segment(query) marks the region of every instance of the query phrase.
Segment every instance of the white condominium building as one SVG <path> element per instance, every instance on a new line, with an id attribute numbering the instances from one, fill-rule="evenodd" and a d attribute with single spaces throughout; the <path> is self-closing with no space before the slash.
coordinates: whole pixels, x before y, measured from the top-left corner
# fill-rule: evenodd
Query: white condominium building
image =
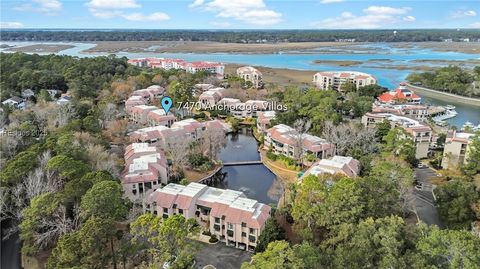
<path id="1" fill-rule="evenodd" d="M 245 67 L 241 67 L 236 70 L 237 76 L 238 76 L 246 81 L 247 81 L 251 82 L 254 88 L 259 88 L 263 86 L 263 82 L 262 79 L 263 77 L 261 72 L 255 68 L 251 66 L 243 66 Z"/>
<path id="2" fill-rule="evenodd" d="M 342 85 L 348 82 L 352 83 L 358 88 L 363 86 L 375 84 L 377 83 L 376 78 L 371 75 L 365 73 L 349 71 L 336 71 L 334 72 L 320 72 L 316 73 L 313 77 L 313 82 L 319 89 L 323 90 L 334 89 L 332 90 L 342 91 Z"/>

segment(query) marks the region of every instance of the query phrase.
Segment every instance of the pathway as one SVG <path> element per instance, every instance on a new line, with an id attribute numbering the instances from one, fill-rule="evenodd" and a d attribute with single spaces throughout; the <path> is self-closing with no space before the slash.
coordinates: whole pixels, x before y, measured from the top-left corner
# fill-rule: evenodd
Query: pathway
<path id="1" fill-rule="evenodd" d="M 464 103 L 477 106 L 480 106 L 480 100 L 479 98 L 475 98 L 458 95 L 446 92 L 439 91 L 410 84 L 406 83 L 408 84 L 406 85 L 414 90 L 417 90 L 427 92 L 436 96 L 437 98 L 441 98 L 443 94 L 443 96 L 445 100 L 454 100 L 458 102 Z"/>

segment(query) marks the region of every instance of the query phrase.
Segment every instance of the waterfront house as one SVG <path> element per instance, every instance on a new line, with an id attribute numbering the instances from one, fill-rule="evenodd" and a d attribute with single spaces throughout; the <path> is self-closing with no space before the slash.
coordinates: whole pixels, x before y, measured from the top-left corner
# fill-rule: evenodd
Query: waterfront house
<path id="1" fill-rule="evenodd" d="M 251 66 L 245 66 L 237 69 L 236 72 L 237 76 L 245 80 L 246 81 L 251 82 L 254 88 L 259 88 L 263 87 L 262 74 L 262 73 L 255 68 Z"/>
<path id="2" fill-rule="evenodd" d="M 214 74 L 219 78 L 222 79 L 224 76 L 224 71 L 225 67 L 223 64 L 215 62 L 201 61 L 195 61 L 197 62 L 192 62 L 187 64 L 186 67 L 186 71 L 190 73 L 194 74 L 200 71 L 204 71 L 209 73 Z"/>
<path id="3" fill-rule="evenodd" d="M 377 99 L 380 103 L 387 104 L 420 104 L 421 102 L 421 97 L 416 94 L 412 91 L 408 89 L 405 83 L 401 83 L 399 87 L 399 88 L 396 89 L 392 91 L 386 92 L 380 95 Z"/>
<path id="4" fill-rule="evenodd" d="M 164 152 L 155 146 L 151 146 L 146 143 L 132 143 L 125 148 L 124 158 L 125 162 L 125 168 L 121 175 L 121 182 L 126 196 L 133 201 L 142 198 L 152 190 L 159 188 L 163 184 L 168 184 L 168 164 Z"/>
<path id="5" fill-rule="evenodd" d="M 468 155 L 472 138 L 475 134 L 466 132 L 460 132 L 454 131 L 448 134 L 447 133 L 447 138 L 445 142 L 443 155 L 442 162 L 442 166 L 444 169 L 453 168 L 457 168 L 466 163 Z"/>
<path id="6" fill-rule="evenodd" d="M 441 113 L 445 111 L 445 109 L 438 107 L 430 107 L 426 105 L 416 104 L 403 104 L 399 105 L 387 104 L 383 104 L 379 102 L 375 102 L 372 106 L 372 113 L 389 113 L 394 114 L 400 116 L 404 116 L 408 117 L 422 121 L 426 120 L 428 116 L 432 116 Z"/>
<path id="7" fill-rule="evenodd" d="M 242 192 L 228 189 L 220 189 L 197 183 L 191 183 L 186 186 L 171 183 L 166 186 L 151 193 L 148 198 L 146 210 L 151 213 L 166 218 L 170 216 L 178 214 L 188 218 L 194 218 L 204 230 L 208 231 L 228 246 L 232 246 L 246 250 L 253 251 L 258 243 L 258 239 L 261 234 L 270 215 L 271 208 L 267 205 L 246 197 Z"/>
<path id="8" fill-rule="evenodd" d="M 180 69 L 193 74 L 200 71 L 205 71 L 214 74 L 219 78 L 223 78 L 225 66 L 221 63 L 204 61 L 188 62 L 182 59 L 153 58 L 141 58 L 137 59 L 132 59 L 128 60 L 128 63 L 136 66 L 141 67 L 159 68 L 167 70 L 172 69 Z"/>
<path id="9" fill-rule="evenodd" d="M 348 71 L 334 71 L 330 72 L 319 72 L 313 75 L 313 82 L 318 89 L 324 90 L 333 89 L 333 90 L 342 91 L 342 85 L 346 83 L 353 83 L 356 87 L 356 89 L 363 86 L 375 84 L 377 83 L 376 78 L 369 74 L 360 72 Z"/>
<path id="10" fill-rule="evenodd" d="M 352 157 L 348 157 L 340 156 L 336 155 L 329 159 L 323 159 L 318 161 L 311 166 L 303 175 L 301 179 L 309 175 L 317 176 L 321 174 L 341 174 L 353 178 L 359 175 L 360 169 L 360 162 Z"/>
<path id="11" fill-rule="evenodd" d="M 165 126 L 159 125 L 161 126 L 155 126 L 138 129 L 130 134 L 130 140 L 133 142 L 137 142 L 148 143 L 152 145 L 158 146 L 162 149 L 165 149 L 168 144 L 171 143 L 177 139 L 183 139 L 184 133 L 183 129 L 179 128 L 169 128 Z"/>
<path id="12" fill-rule="evenodd" d="M 264 142 L 265 149 L 270 149 L 276 154 L 281 154 L 288 157 L 293 158 L 300 155 L 300 150 L 305 154 L 310 154 L 314 155 L 316 159 L 325 159 L 333 156 L 335 152 L 335 147 L 334 145 L 319 137 L 307 134 L 299 134 L 296 130 L 289 126 L 283 124 L 279 124 L 267 130 Z"/>

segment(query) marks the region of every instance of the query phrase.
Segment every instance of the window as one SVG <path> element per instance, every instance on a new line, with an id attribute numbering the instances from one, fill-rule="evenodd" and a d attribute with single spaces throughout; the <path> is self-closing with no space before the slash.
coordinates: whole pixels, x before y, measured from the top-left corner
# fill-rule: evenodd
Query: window
<path id="1" fill-rule="evenodd" d="M 229 237 L 233 237 L 234 233 L 232 230 L 227 230 L 227 234 Z"/>
<path id="2" fill-rule="evenodd" d="M 245 232 L 242 232 L 241 236 L 242 234 L 242 237 L 246 237 L 247 236 Z"/>
<path id="3" fill-rule="evenodd" d="M 215 223 L 220 223 L 220 218 L 216 217 L 215 219 Z"/>
<path id="4" fill-rule="evenodd" d="M 163 208 L 163 212 L 166 213 L 168 213 L 168 208 Z"/>
<path id="5" fill-rule="evenodd" d="M 173 208 L 174 210 L 177 206 L 177 204 L 173 204 Z"/>
<path id="6" fill-rule="evenodd" d="M 249 242 L 254 243 L 256 242 L 256 237 L 255 236 L 251 236 L 250 234 L 249 238 Z"/>
<path id="7" fill-rule="evenodd" d="M 242 222 L 241 226 L 244 228 L 246 227 L 246 223 Z"/>
<path id="8" fill-rule="evenodd" d="M 178 211 L 180 215 L 181 213 L 183 216 L 183 209 L 179 209 Z"/>
<path id="9" fill-rule="evenodd" d="M 251 228 L 249 230 L 250 234 L 254 234 L 255 233 L 255 229 Z"/>
<path id="10" fill-rule="evenodd" d="M 215 231 L 220 231 L 220 225 L 216 224 L 214 226 Z"/>
<path id="11" fill-rule="evenodd" d="M 228 229 L 232 230 L 233 228 L 233 224 L 229 223 L 228 224 Z"/>
<path id="12" fill-rule="evenodd" d="M 136 189 L 136 185 L 138 184 L 132 184 L 132 189 L 135 190 Z"/>

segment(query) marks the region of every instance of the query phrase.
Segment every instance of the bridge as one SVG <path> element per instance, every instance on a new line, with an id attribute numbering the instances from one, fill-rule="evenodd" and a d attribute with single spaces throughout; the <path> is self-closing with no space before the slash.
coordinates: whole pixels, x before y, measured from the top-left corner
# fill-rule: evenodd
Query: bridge
<path id="1" fill-rule="evenodd" d="M 223 163 L 224 166 L 229 166 L 246 165 L 255 165 L 262 164 L 262 161 L 258 160 L 259 161 L 245 161 L 229 162 Z"/>

